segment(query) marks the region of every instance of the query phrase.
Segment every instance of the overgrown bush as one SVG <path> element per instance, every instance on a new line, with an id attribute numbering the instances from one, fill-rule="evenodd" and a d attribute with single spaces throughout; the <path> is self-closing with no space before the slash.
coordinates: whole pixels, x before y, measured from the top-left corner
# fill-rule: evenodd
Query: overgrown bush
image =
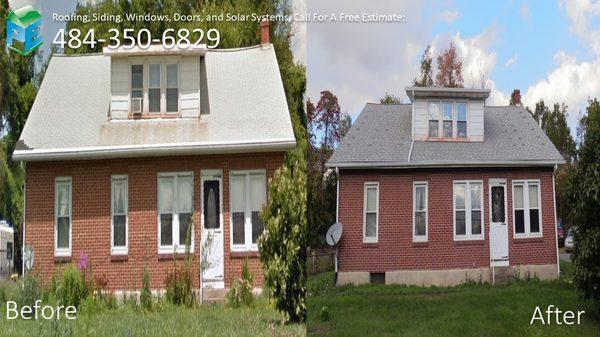
<path id="1" fill-rule="evenodd" d="M 166 297 L 169 302 L 175 305 L 185 305 L 189 307 L 194 306 L 196 301 L 193 289 L 193 281 L 195 273 L 193 266 L 193 259 L 190 257 L 186 257 L 186 260 L 183 266 L 177 267 L 174 262 L 173 270 L 168 273 L 165 281 L 166 291 Z"/>
<path id="2" fill-rule="evenodd" d="M 69 306 L 73 306 L 78 307 L 82 299 L 86 298 L 86 285 L 83 278 L 81 273 L 74 265 L 70 264 L 65 268 L 63 273 L 62 282 L 60 290 L 61 295 L 62 305 Z"/>
<path id="3" fill-rule="evenodd" d="M 227 294 L 227 300 L 229 305 L 234 308 L 242 306 L 249 306 L 253 303 L 252 287 L 253 289 L 254 276 L 250 272 L 249 267 L 247 261 L 245 261 L 242 268 L 242 275 L 241 279 L 235 279 L 230 289 Z"/>
<path id="4" fill-rule="evenodd" d="M 290 321 L 295 322 L 302 322 L 306 318 L 306 234 L 307 230 L 306 209 L 307 196 L 306 187 L 306 162 L 295 158 L 293 162 L 277 170 L 269 185 L 269 200 L 260 214 L 264 224 L 264 230 L 258 241 L 260 256 L 264 272 L 265 284 L 271 291 L 277 309 L 287 314 Z"/>
<path id="5" fill-rule="evenodd" d="M 20 306 L 33 306 L 36 300 L 40 299 L 41 291 L 40 287 L 40 283 L 38 279 L 34 274 L 30 273 L 26 273 L 23 279 L 23 283 L 19 298 L 19 302 Z"/>
<path id="6" fill-rule="evenodd" d="M 142 274 L 142 289 L 140 295 L 140 303 L 143 309 L 147 310 L 151 310 L 152 306 L 152 295 L 150 289 L 150 276 L 148 271 L 146 267 L 144 267 Z"/>

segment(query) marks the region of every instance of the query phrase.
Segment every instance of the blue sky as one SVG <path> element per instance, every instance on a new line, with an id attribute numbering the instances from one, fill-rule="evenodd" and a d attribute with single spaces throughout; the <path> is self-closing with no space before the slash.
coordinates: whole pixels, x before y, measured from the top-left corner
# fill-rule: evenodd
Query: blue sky
<path id="1" fill-rule="evenodd" d="M 520 89 L 525 105 L 533 107 L 536 101 L 543 99 L 549 104 L 566 102 L 569 106 L 569 124 L 574 134 L 579 112 L 585 109 L 588 97 L 600 97 L 600 0 L 546 1 L 521 0 L 503 1 L 422 1 L 360 0 L 351 2 L 340 0 L 319 1 L 307 0 L 307 12 L 332 13 L 354 13 L 405 14 L 406 20 L 400 23 L 307 23 L 307 61 L 308 95 L 312 100 L 318 100 L 320 90 L 329 89 L 337 95 L 343 110 L 355 118 L 366 102 L 376 102 L 387 91 L 407 100 L 404 89 L 417 74 L 419 60 L 426 46 L 431 44 L 435 56 L 452 41 L 463 61 L 463 74 L 466 87 L 486 87 L 492 91 L 487 103 L 491 105 L 506 105 L 513 89 Z"/>

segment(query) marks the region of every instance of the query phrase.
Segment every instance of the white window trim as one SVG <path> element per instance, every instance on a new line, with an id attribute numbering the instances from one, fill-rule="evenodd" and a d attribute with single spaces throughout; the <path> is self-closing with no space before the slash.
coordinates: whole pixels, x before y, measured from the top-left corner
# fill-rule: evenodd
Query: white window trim
<path id="1" fill-rule="evenodd" d="M 252 224 L 251 222 L 252 212 L 250 204 L 250 192 L 249 194 L 250 178 L 251 175 L 260 174 L 265 176 L 265 184 L 268 184 L 268 180 L 266 174 L 266 169 L 258 169 L 254 170 L 231 170 L 229 173 L 229 183 L 233 175 L 244 175 L 245 179 L 245 206 L 244 215 L 245 223 L 244 221 L 245 244 L 233 244 L 233 221 L 232 202 L 233 198 L 229 197 L 229 204 L 230 246 L 230 250 L 234 252 L 258 252 L 258 246 L 256 243 L 252 243 Z M 268 200 L 268 186 L 265 186 L 266 196 L 266 200 Z M 231 186 L 228 191 L 231 196 Z"/>
<path id="2" fill-rule="evenodd" d="M 452 190 L 453 212 L 452 216 L 453 220 L 453 235 L 454 241 L 464 241 L 485 240 L 484 202 L 483 204 L 484 189 L 483 180 L 454 180 L 452 186 Z M 481 184 L 480 206 L 481 218 L 481 234 L 477 235 L 472 235 L 471 206 L 471 184 Z M 456 207 L 455 186 L 458 184 L 466 184 L 465 197 L 465 235 L 456 235 Z"/>
<path id="3" fill-rule="evenodd" d="M 413 232 L 413 242 L 428 242 L 428 181 L 415 181 L 413 184 L 413 220 L 412 224 Z M 415 215 L 417 211 L 416 208 L 416 191 L 417 187 L 425 187 L 425 209 L 424 207 L 425 215 L 425 235 L 421 235 L 417 236 L 416 233 L 416 217 Z"/>
<path id="4" fill-rule="evenodd" d="M 378 243 L 379 216 L 379 182 L 364 182 L 363 205 L 363 243 Z M 367 189 L 376 187 L 376 224 L 375 237 L 366 237 L 366 226 L 367 204 Z"/>
<path id="5" fill-rule="evenodd" d="M 142 87 L 143 99 L 142 114 L 147 116 L 176 115 L 181 114 L 181 76 L 182 60 L 180 56 L 150 56 L 148 57 L 131 57 L 128 59 L 129 69 L 128 67 L 129 87 L 128 97 L 129 101 L 129 113 L 132 113 L 131 104 L 132 79 L 131 68 L 134 65 L 142 65 L 143 83 Z M 151 64 L 161 64 L 161 85 L 160 112 L 149 112 L 149 83 L 150 79 L 149 66 Z M 167 112 L 166 104 L 167 74 L 166 66 L 170 64 L 177 64 L 178 100 L 178 111 L 174 112 Z"/>
<path id="6" fill-rule="evenodd" d="M 55 196 L 54 207 L 55 211 L 54 242 L 54 255 L 58 257 L 70 257 L 72 252 L 72 226 L 73 222 L 72 215 L 72 196 L 73 192 L 72 183 L 72 177 L 55 177 Z M 58 187 L 57 189 L 59 183 L 67 183 L 69 186 L 69 248 L 58 248 Z"/>
<path id="7" fill-rule="evenodd" d="M 540 179 L 525 179 L 521 180 L 512 180 L 512 204 L 513 226 L 513 236 L 515 239 L 534 238 L 539 238 L 543 237 L 542 209 L 541 196 L 541 183 Z M 529 200 L 529 185 L 537 185 L 538 189 L 538 209 L 539 225 L 540 229 L 539 233 L 531 233 L 529 211 L 530 211 Z M 516 233 L 516 210 L 514 206 L 515 204 L 515 185 L 519 185 L 523 186 L 524 223 L 525 233 Z"/>
<path id="8" fill-rule="evenodd" d="M 111 178 L 111 255 L 128 255 L 128 222 L 129 218 L 128 214 L 129 188 L 128 179 L 128 175 L 112 175 Z M 126 218 L 125 225 L 125 246 L 114 246 L 114 188 L 114 182 L 120 180 L 125 180 L 126 185 L 125 190 L 126 190 L 125 209 L 124 208 Z"/>
<path id="9" fill-rule="evenodd" d="M 172 245 L 161 245 L 161 222 L 160 218 L 161 216 L 158 197 L 160 193 L 159 191 L 160 177 L 174 177 L 174 207 L 177 208 L 177 202 L 178 194 L 177 190 L 178 186 L 178 177 L 190 177 L 192 181 L 192 207 L 191 211 L 193 220 L 194 214 L 194 175 L 192 171 L 184 171 L 182 172 L 162 172 L 157 174 L 157 216 L 158 236 L 157 240 L 158 246 L 158 254 L 185 253 L 185 244 L 181 244 L 179 241 L 179 215 L 178 211 L 173 210 L 172 215 Z M 193 225 L 191 231 L 190 253 L 194 253 L 195 229 Z M 194 221 L 191 222 L 194 225 Z"/>
<path id="10" fill-rule="evenodd" d="M 465 140 L 469 139 L 469 106 L 468 101 L 464 100 L 450 100 L 439 99 L 435 100 L 427 100 L 427 138 L 435 140 Z M 443 107 L 443 103 L 452 103 L 452 138 L 444 137 L 443 128 L 444 118 Z M 462 138 L 457 138 L 458 132 L 458 117 L 457 104 L 459 104 L 462 103 L 466 105 L 466 121 L 467 125 L 466 132 L 466 137 Z M 438 137 L 433 137 L 429 136 L 429 121 L 431 121 L 429 113 L 430 105 L 433 104 L 438 104 Z"/>

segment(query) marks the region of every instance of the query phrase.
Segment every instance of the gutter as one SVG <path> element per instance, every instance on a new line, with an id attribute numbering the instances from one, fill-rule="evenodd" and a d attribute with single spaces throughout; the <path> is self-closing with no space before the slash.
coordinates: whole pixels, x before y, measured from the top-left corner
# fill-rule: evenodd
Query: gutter
<path id="1" fill-rule="evenodd" d="M 411 142 L 411 144 L 408 157 L 407 162 L 410 162 L 412 154 L 414 143 L 414 138 Z"/>
<path id="2" fill-rule="evenodd" d="M 362 169 L 366 168 L 389 169 L 416 168 L 437 168 L 441 167 L 446 168 L 458 168 L 465 167 L 469 168 L 476 167 L 521 167 L 544 166 L 552 166 L 565 163 L 563 161 L 551 160 L 519 160 L 517 161 L 458 161 L 453 162 L 445 161 L 419 161 L 407 162 L 403 161 L 389 162 L 362 162 L 326 163 L 326 167 L 337 167 L 351 169 Z"/>
<path id="3" fill-rule="evenodd" d="M 296 145 L 295 138 L 290 139 L 223 143 L 184 143 L 162 144 L 152 144 L 133 146 L 104 146 L 57 149 L 23 150 L 15 150 L 12 157 L 14 161 L 34 161 L 57 160 L 83 160 L 117 158 L 184 155 L 240 153 L 283 151 L 293 149 Z"/>

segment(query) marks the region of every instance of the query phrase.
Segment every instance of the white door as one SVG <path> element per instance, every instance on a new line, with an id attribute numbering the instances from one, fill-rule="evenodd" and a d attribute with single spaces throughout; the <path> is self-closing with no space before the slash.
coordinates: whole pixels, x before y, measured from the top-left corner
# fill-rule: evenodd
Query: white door
<path id="1" fill-rule="evenodd" d="M 202 234 L 200 268 L 202 276 L 202 283 L 204 288 L 209 288 L 220 289 L 224 288 L 224 254 L 223 239 L 222 192 L 222 176 L 221 171 L 212 170 L 203 172 L 201 180 L 202 202 L 202 213 L 201 217 L 202 229 Z"/>
<path id="2" fill-rule="evenodd" d="M 506 180 L 498 180 L 490 179 L 489 183 L 490 227 L 490 261 L 492 266 L 509 266 L 508 237 L 507 212 L 506 207 L 506 187 L 507 185 Z"/>

